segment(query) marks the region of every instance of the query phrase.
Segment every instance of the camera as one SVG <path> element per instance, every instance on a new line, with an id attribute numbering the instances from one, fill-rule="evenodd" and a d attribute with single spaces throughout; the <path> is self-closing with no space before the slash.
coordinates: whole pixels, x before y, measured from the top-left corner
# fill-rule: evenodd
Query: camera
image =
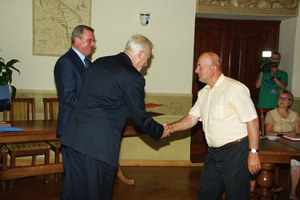
<path id="1" fill-rule="evenodd" d="M 272 54 L 272 52 L 270 51 L 263 51 L 262 53 L 262 57 L 265 58 L 265 61 L 262 61 L 261 64 L 262 65 L 261 70 L 263 73 L 267 73 L 271 72 L 272 63 L 273 64 L 277 64 L 277 60 L 270 60 L 270 58 Z"/>
<path id="2" fill-rule="evenodd" d="M 277 64 L 277 60 L 266 60 L 266 61 L 261 63 L 262 66 L 261 69 L 262 72 L 267 73 L 271 72 L 272 63 L 273 64 Z"/>
<path id="3" fill-rule="evenodd" d="M 144 26 L 148 25 L 150 16 L 150 13 L 148 12 L 141 12 L 140 15 L 141 24 Z"/>

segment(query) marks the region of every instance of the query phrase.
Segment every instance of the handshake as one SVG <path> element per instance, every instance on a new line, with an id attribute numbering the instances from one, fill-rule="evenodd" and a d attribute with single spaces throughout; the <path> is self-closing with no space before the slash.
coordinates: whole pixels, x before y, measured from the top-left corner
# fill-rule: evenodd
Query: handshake
<path id="1" fill-rule="evenodd" d="M 173 129 L 172 124 L 170 124 L 166 122 L 162 124 L 164 128 L 164 131 L 161 137 L 161 139 L 166 137 L 170 136 L 171 133 L 173 133 Z"/>

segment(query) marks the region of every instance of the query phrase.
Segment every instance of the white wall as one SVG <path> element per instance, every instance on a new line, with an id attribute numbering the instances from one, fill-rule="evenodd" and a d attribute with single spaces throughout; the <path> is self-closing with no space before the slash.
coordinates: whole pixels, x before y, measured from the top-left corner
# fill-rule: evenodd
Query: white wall
<path id="1" fill-rule="evenodd" d="M 297 29 L 297 18 L 291 18 L 293 19 L 284 20 L 281 22 L 280 29 L 279 50 L 281 54 L 281 62 L 279 66 L 279 69 L 286 71 L 288 74 L 288 84 L 287 89 L 291 91 L 295 96 L 300 95 L 300 90 L 296 86 L 295 81 L 298 82 L 297 77 L 294 76 L 297 70 L 295 66 L 297 66 L 297 62 L 295 62 L 295 59 L 299 58 L 296 53 L 297 49 L 300 50 L 300 46 L 299 42 L 295 42 L 295 40 L 297 36 L 297 32 L 299 33 L 299 29 L 298 27 L 298 32 Z"/>
<path id="2" fill-rule="evenodd" d="M 146 81 L 146 92 L 153 93 L 180 93 L 191 94 L 193 66 L 194 30 L 195 12 L 196 0 L 129 0 L 125 1 L 117 0 L 92 0 L 92 12 L 91 25 L 95 30 L 96 39 L 98 40 L 96 52 L 93 56 L 93 60 L 101 56 L 115 54 L 123 51 L 125 45 L 130 36 L 136 33 L 141 33 L 150 39 L 154 43 L 153 55 L 154 57 L 145 75 Z M 20 77 L 14 72 L 13 79 L 13 84 L 18 89 L 43 90 L 56 90 L 53 75 L 53 68 L 58 57 L 32 55 L 32 1 L 18 0 L 0 0 L 0 22 L 2 29 L 0 32 L 0 57 L 3 57 L 6 61 L 15 58 L 22 62 L 14 65 L 22 71 Z M 150 19 L 148 27 L 140 24 L 139 12 L 146 11 L 150 12 Z"/>
<path id="3" fill-rule="evenodd" d="M 295 97 L 300 97 L 300 86 L 299 88 L 300 82 L 300 15 L 298 15 L 294 26 L 296 26 L 296 31 L 294 45 L 295 43 L 294 57 L 292 58 L 293 62 L 293 71 L 292 76 L 293 78 L 291 84 L 292 82 L 292 93 L 293 93 Z"/>

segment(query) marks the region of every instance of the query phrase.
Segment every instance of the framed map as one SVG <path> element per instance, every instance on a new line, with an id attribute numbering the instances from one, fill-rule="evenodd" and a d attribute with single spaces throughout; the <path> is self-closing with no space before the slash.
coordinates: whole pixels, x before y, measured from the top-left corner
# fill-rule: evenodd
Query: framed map
<path id="1" fill-rule="evenodd" d="M 71 35 L 73 30 L 76 26 L 81 24 L 91 26 L 91 0 L 33 0 L 33 55 L 54 56 L 60 56 L 64 54 L 71 46 Z"/>

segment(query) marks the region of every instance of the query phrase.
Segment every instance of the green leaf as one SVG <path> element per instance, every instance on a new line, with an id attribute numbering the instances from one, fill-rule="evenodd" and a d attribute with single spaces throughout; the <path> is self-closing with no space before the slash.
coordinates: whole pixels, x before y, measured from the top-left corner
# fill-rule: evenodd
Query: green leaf
<path id="1" fill-rule="evenodd" d="M 11 98 L 15 98 L 16 94 L 16 90 L 18 90 L 13 86 L 11 84 L 12 80 L 12 76 L 13 70 L 17 71 L 20 75 L 20 70 L 13 66 L 15 63 L 20 62 L 20 61 L 16 59 L 12 59 L 5 64 L 4 58 L 0 57 L 0 85 L 9 85 L 11 88 Z"/>
<path id="2" fill-rule="evenodd" d="M 15 98 L 16 94 L 16 88 L 15 87 L 11 85 L 12 86 L 10 86 L 12 90 L 11 97 L 11 98 Z"/>
<path id="3" fill-rule="evenodd" d="M 7 64 L 5 65 L 10 67 L 14 65 L 16 63 L 21 61 L 14 59 L 11 60 L 6 63 Z"/>

